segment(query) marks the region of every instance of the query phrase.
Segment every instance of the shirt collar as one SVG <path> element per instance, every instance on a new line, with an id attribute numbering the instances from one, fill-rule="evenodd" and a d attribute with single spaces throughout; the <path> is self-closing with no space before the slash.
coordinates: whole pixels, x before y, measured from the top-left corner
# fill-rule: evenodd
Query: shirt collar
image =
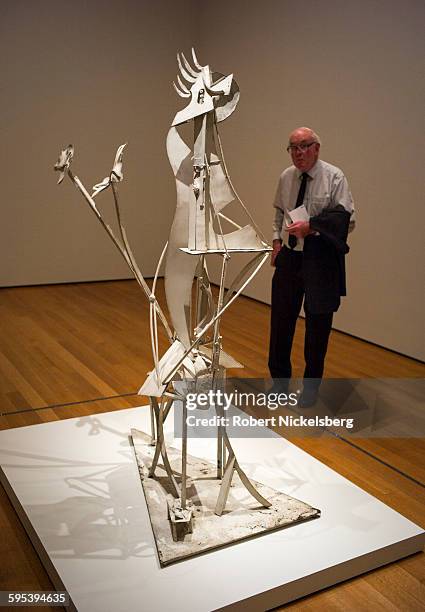
<path id="1" fill-rule="evenodd" d="M 319 170 L 320 164 L 320 159 L 318 159 L 315 164 L 307 173 L 308 177 L 312 179 L 314 179 L 317 174 Z M 301 178 L 303 171 L 297 169 L 297 178 Z"/>

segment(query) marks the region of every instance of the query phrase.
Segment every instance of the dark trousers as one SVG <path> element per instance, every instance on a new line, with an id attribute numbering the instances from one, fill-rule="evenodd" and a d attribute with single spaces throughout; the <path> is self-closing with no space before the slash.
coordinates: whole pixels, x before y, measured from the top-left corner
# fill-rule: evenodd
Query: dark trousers
<path id="1" fill-rule="evenodd" d="M 300 312 L 305 292 L 303 273 L 303 253 L 284 247 L 276 259 L 276 267 L 272 283 L 271 331 L 269 353 L 269 368 L 272 378 L 290 378 L 292 371 L 291 361 L 290 357 L 297 318 Z M 321 379 L 324 371 L 324 364 L 333 317 L 333 312 L 314 314 L 305 309 L 305 327 L 306 325 L 304 348 L 305 365 L 304 378 L 312 378 Z"/>

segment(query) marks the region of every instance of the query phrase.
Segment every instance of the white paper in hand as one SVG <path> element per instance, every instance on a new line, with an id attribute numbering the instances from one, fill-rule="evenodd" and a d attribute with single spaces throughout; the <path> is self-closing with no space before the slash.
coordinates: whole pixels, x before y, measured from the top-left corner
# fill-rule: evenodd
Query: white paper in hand
<path id="1" fill-rule="evenodd" d="M 300 221 L 307 221 L 309 220 L 309 216 L 305 206 L 303 205 L 302 205 L 291 211 L 287 211 L 293 223 Z"/>

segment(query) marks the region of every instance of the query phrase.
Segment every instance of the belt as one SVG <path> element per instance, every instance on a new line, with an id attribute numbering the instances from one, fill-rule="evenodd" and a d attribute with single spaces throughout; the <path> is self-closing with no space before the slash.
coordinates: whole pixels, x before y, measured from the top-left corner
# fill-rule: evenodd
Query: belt
<path id="1" fill-rule="evenodd" d="M 303 251 L 301 250 L 297 250 L 289 248 L 286 244 L 284 246 L 283 244 L 283 249 L 285 249 L 287 253 L 289 253 L 291 256 L 298 257 L 303 255 Z"/>

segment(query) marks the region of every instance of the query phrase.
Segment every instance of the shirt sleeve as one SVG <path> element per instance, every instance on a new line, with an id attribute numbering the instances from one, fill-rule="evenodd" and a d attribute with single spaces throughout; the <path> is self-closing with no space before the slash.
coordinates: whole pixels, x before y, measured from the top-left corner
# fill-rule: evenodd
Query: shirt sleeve
<path id="1" fill-rule="evenodd" d="M 284 214 L 282 198 L 281 180 L 279 180 L 273 205 L 275 209 L 275 215 L 273 225 L 273 240 L 278 239 L 282 240 L 281 234 L 284 218 Z"/>
<path id="2" fill-rule="evenodd" d="M 354 203 L 351 192 L 349 188 L 348 182 L 344 174 L 341 172 L 335 176 L 332 191 L 332 205 L 335 206 L 341 205 L 346 211 L 350 213 L 349 232 L 353 230 L 355 226 L 355 214 Z"/>

